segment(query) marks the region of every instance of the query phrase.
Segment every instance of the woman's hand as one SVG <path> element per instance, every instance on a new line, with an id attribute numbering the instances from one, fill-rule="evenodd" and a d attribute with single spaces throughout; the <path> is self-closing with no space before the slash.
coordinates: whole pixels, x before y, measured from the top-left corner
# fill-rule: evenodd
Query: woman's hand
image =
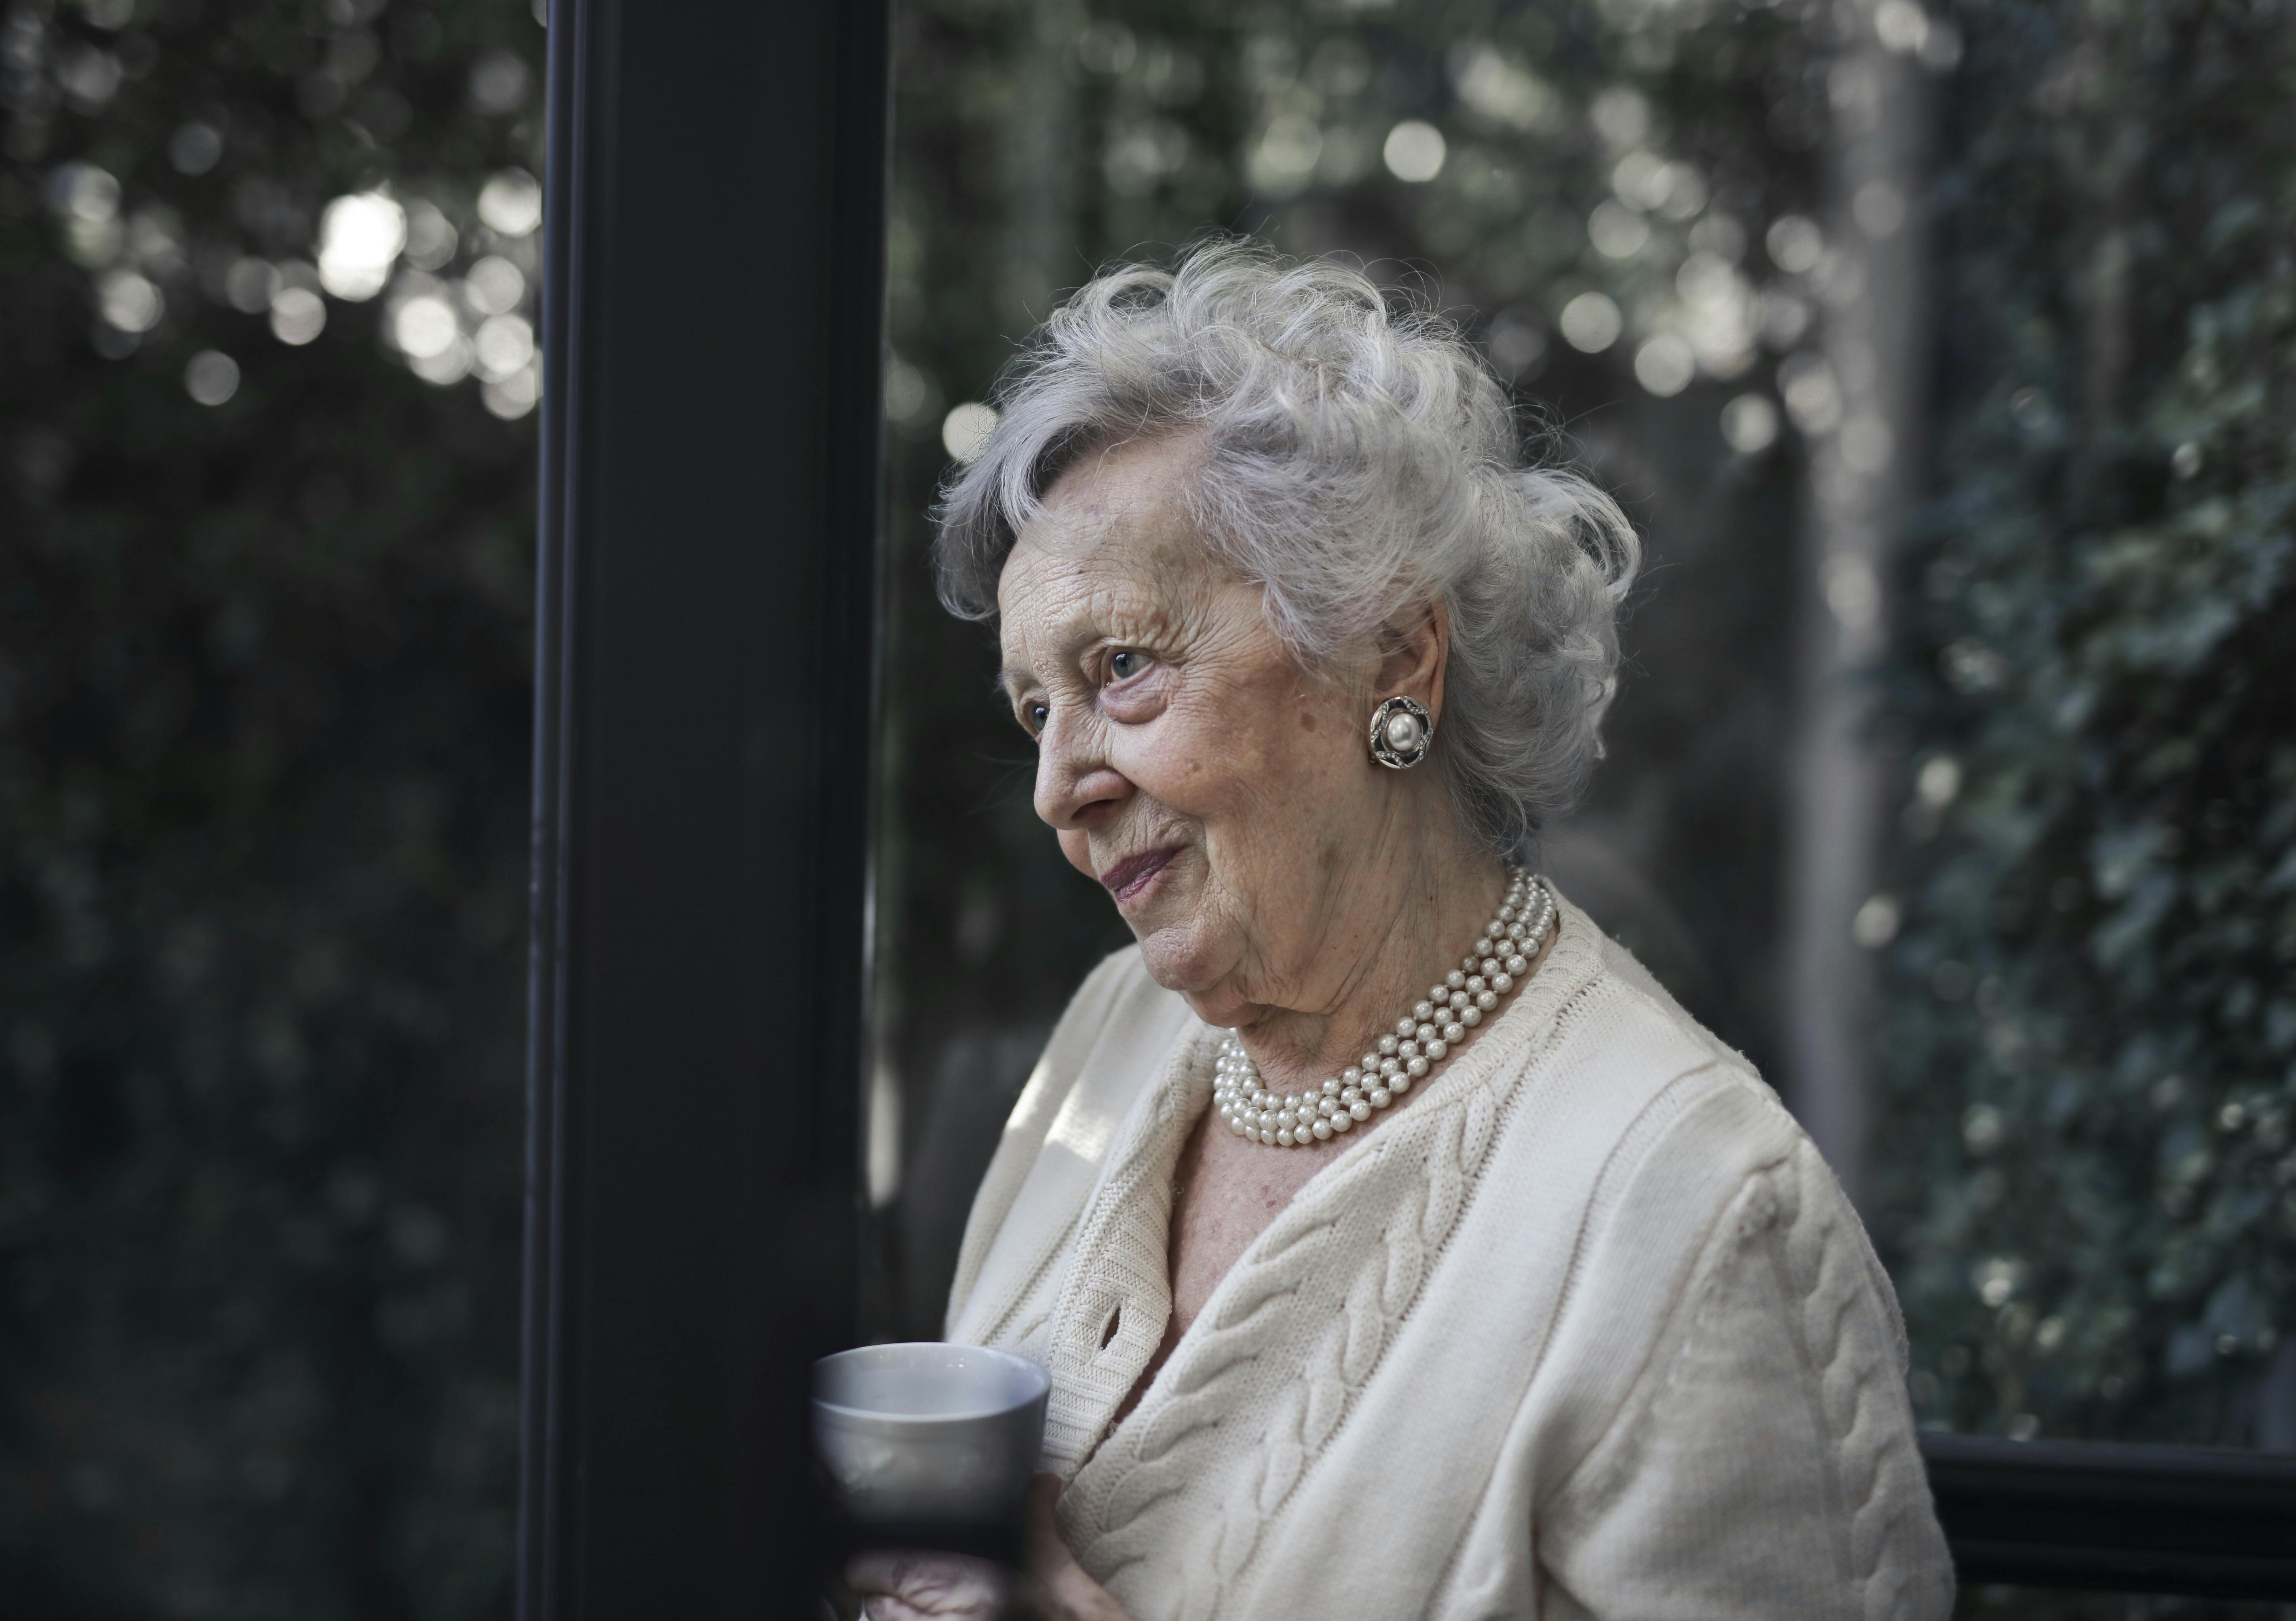
<path id="1" fill-rule="evenodd" d="M 866 1553 L 851 1561 L 845 1578 L 855 1594 L 863 1599 L 865 1621 L 1000 1621 L 1015 1596 L 1010 1572 L 988 1561 L 940 1552 Z M 1119 1603 L 1080 1568 L 1060 1537 L 1053 1510 L 1061 1489 L 1057 1477 L 1048 1474 L 1037 1477 L 1029 1493 L 1024 1614 L 1040 1621 L 1132 1621 Z"/>
<path id="2" fill-rule="evenodd" d="M 1001 1565 L 956 1555 L 929 1552 L 873 1552 L 858 1556 L 847 1567 L 846 1584 L 863 1601 L 862 1616 L 868 1621 L 997 1621 L 1005 1615 L 1013 1586 L 1010 1573 Z"/>
<path id="3" fill-rule="evenodd" d="M 1081 1569 L 1060 1536 L 1054 1510 L 1062 1487 L 1058 1477 L 1042 1473 L 1032 1481 L 1029 1503 L 1029 1589 L 1033 1615 L 1040 1621 L 1133 1621 L 1127 1611 L 1108 1592 Z"/>

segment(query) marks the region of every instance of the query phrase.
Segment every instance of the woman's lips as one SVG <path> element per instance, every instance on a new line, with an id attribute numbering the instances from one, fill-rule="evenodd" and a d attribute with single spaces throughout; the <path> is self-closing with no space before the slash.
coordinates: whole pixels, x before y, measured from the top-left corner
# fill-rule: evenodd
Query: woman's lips
<path id="1" fill-rule="evenodd" d="M 1115 863 L 1100 874 L 1100 879 L 1119 906 L 1140 894 L 1169 863 L 1178 852 L 1178 847 L 1170 847 L 1128 857 Z"/>

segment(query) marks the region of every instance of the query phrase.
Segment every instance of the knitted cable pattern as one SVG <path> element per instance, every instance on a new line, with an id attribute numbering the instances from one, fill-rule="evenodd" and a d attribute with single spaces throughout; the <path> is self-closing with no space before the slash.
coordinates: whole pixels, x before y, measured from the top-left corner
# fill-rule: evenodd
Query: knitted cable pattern
<path id="1" fill-rule="evenodd" d="M 1414 1156 L 1419 1173 L 1355 1183 L 1346 1203 L 1294 1206 L 1232 1277 L 1186 1352 L 1164 1370 L 1167 1397 L 1111 1436 L 1061 1501 L 1062 1529 L 1082 1561 L 1107 1581 L 1173 1540 L 1160 1513 L 1202 1469 L 1225 1422 L 1257 1417 L 1264 1427 L 1248 1439 L 1250 1455 L 1181 1566 L 1185 1573 L 1178 1617 L 1212 1617 L 1257 1548 L 1263 1526 L 1280 1510 L 1374 1373 L 1459 1216 L 1494 1137 L 1499 1107 L 1491 1077 L 1460 1096 L 1427 1102 L 1388 1125 L 1375 1153 Z M 1285 1368 L 1267 1352 L 1307 1339 L 1314 1347 L 1304 1368 Z M 1364 1198 L 1366 1185 L 1385 1197 Z"/>
<path id="2" fill-rule="evenodd" d="M 1931 1610 L 1932 1568 L 1910 1556 L 1927 1523 L 1928 1494 L 1905 1390 L 1903 1334 L 1880 1263 L 1812 1144 L 1798 1139 L 1791 1158 L 1767 1176 L 1775 1205 L 1775 1251 L 1800 1301 L 1799 1335 L 1817 1386 L 1817 1403 L 1833 1444 L 1835 1477 L 1848 1526 L 1849 1575 L 1857 1591 L 1859 1614 L 1874 1621 Z"/>

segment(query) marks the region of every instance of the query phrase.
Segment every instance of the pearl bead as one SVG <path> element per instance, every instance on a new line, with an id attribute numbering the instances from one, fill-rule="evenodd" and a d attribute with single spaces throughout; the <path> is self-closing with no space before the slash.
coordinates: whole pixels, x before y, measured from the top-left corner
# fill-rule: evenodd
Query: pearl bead
<path id="1" fill-rule="evenodd" d="M 1512 875 L 1506 897 L 1472 951 L 1405 1016 L 1357 1065 L 1296 1092 L 1278 1094 L 1261 1084 L 1258 1070 L 1234 1032 L 1226 1034 L 1214 1057 L 1214 1109 L 1234 1132 L 1267 1146 L 1301 1147 L 1348 1131 L 1426 1077 L 1529 972 L 1529 958 L 1551 930 L 1555 910 L 1551 893 L 1518 871 Z"/>
<path id="2" fill-rule="evenodd" d="M 1407 712 L 1398 712 L 1388 720 L 1385 729 L 1389 745 L 1398 752 L 1406 753 L 1415 752 L 1421 743 L 1421 725 L 1416 717 Z"/>

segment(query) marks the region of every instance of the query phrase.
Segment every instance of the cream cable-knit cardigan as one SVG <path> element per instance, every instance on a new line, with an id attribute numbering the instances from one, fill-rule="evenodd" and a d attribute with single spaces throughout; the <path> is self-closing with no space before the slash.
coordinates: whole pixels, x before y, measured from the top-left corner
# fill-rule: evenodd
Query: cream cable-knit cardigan
<path id="1" fill-rule="evenodd" d="M 1059 1520 L 1078 1562 L 1143 1621 L 1349 1621 L 1600 1617 L 1628 1621 L 1946 1617 L 1954 1583 L 1915 1443 L 1898 1306 L 1857 1218 L 1810 1144 L 1742 1058 L 1691 1021 L 1632 958 L 1567 903 L 1549 959 L 1423 1091 L 1324 1167 L 1239 1259 L 1122 1425 L 1110 1422 L 1161 1340 L 1170 1307 L 1166 1242 L 1177 1151 L 1209 1099 L 1216 1033 L 1148 978 L 1136 949 L 1109 959 L 1078 992 L 1013 1113 L 969 1219 L 948 1317 L 951 1339 L 1019 1350 L 1052 1370 L 1046 1465 L 1068 1479 Z"/>

